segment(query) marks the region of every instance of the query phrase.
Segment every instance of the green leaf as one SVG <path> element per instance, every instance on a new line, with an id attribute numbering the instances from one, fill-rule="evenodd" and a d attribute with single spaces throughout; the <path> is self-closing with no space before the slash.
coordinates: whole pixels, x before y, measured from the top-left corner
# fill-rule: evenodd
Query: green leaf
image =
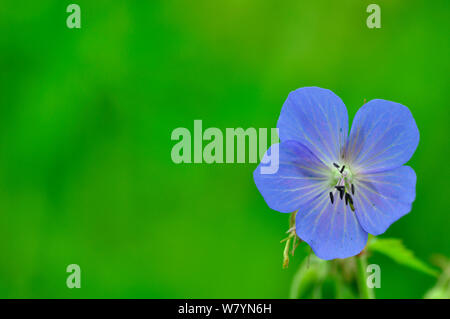
<path id="1" fill-rule="evenodd" d="M 434 262 L 438 267 L 442 269 L 442 272 L 438 279 L 436 284 L 433 288 L 428 291 L 424 297 L 426 299 L 450 299 L 450 259 L 448 259 L 444 256 L 440 255 L 433 256 Z"/>
<path id="2" fill-rule="evenodd" d="M 291 287 L 290 296 L 291 299 L 306 299 L 304 298 L 320 299 L 322 295 L 322 286 L 325 279 L 329 271 L 329 263 L 318 258 L 312 254 L 310 256 L 305 258 L 296 274 L 293 279 Z"/>
<path id="3" fill-rule="evenodd" d="M 389 257 L 399 264 L 406 266 L 429 275 L 437 277 L 438 276 L 438 272 L 416 257 L 415 257 L 413 252 L 404 246 L 401 240 L 397 239 L 381 239 L 375 238 L 370 241 L 367 247 L 369 251 L 374 251 L 385 255 Z"/>

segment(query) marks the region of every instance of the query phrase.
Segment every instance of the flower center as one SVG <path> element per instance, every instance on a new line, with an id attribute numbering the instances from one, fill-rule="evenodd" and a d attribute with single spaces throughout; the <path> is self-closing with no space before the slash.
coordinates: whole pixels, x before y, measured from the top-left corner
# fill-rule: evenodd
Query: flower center
<path id="1" fill-rule="evenodd" d="M 350 169 L 344 165 L 340 165 L 336 163 L 332 163 L 336 170 L 334 173 L 333 180 L 334 189 L 329 193 L 331 204 L 335 203 L 334 202 L 334 198 L 342 200 L 345 200 L 345 204 L 350 206 L 351 210 L 353 211 L 355 210 L 352 196 L 355 192 L 355 188 L 352 182 L 353 178 L 353 175 Z"/>

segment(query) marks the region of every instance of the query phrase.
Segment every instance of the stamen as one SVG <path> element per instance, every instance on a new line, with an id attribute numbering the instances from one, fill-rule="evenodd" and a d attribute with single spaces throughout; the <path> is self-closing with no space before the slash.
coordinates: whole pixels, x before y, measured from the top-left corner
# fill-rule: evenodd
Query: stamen
<path id="1" fill-rule="evenodd" d="M 353 203 L 353 200 L 350 194 L 347 193 L 346 196 L 348 195 L 348 199 L 349 205 L 352 211 L 356 211 L 355 210 Z"/>
<path id="2" fill-rule="evenodd" d="M 354 212 L 355 210 L 353 203 L 350 203 L 349 205 L 352 211 Z"/>
<path id="3" fill-rule="evenodd" d="M 341 175 L 342 174 L 345 168 L 345 165 L 343 165 L 340 171 Z"/>
<path id="4" fill-rule="evenodd" d="M 334 197 L 332 192 L 329 193 L 330 198 L 332 205 L 334 202 Z"/>
<path id="5" fill-rule="evenodd" d="M 334 166 L 339 169 L 340 167 L 338 164 L 334 163 L 333 164 Z"/>
<path id="6" fill-rule="evenodd" d="M 355 185 L 351 184 L 351 191 L 354 196 L 354 186 Z"/>
<path id="7" fill-rule="evenodd" d="M 346 196 L 348 196 L 348 199 L 350 203 L 353 203 L 353 200 L 350 194 L 346 193 Z"/>
<path id="8" fill-rule="evenodd" d="M 345 195 L 345 204 L 348 205 L 348 198 L 349 194 L 347 192 Z"/>
<path id="9" fill-rule="evenodd" d="M 345 192 L 345 187 L 343 186 L 335 186 L 335 188 L 339 191 L 340 195 L 340 199 L 342 200 Z"/>

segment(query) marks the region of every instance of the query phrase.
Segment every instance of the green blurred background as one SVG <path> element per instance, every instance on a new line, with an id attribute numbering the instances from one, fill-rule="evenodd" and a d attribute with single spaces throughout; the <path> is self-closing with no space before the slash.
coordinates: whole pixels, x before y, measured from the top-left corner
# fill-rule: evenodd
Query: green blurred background
<path id="1" fill-rule="evenodd" d="M 342 98 L 352 118 L 364 99 L 382 98 L 406 104 L 412 111 L 422 136 L 419 146 L 410 163 L 418 175 L 417 197 L 411 213 L 394 224 L 382 237 L 403 238 L 405 245 L 427 262 L 435 252 L 450 256 L 449 231 L 449 60 L 449 37 L 450 1 L 376 1 L 381 7 L 381 29 L 366 28 L 366 6 L 374 1 L 263 1 L 259 0 L 195 1 L 75 1 L 81 6 L 82 29 L 66 28 L 68 1 L 24 1 L 0 0 L 0 298 L 79 298 L 83 297 L 146 298 L 287 298 L 292 278 L 305 253 L 296 254 L 287 270 L 281 270 L 283 244 L 279 243 L 288 227 L 288 216 L 269 209 L 254 185 L 252 173 L 257 164 L 175 165 L 171 160 L 171 131 L 179 126 L 193 129 L 193 119 L 203 119 L 203 127 L 275 127 L 281 106 L 290 91 L 303 86 L 318 86 L 330 89 Z M 375 254 L 368 261 L 381 265 L 383 286 L 375 292 L 380 298 L 421 298 L 436 279 L 403 267 Z M 78 263 L 82 270 L 82 289 L 66 288 L 66 265 Z"/>

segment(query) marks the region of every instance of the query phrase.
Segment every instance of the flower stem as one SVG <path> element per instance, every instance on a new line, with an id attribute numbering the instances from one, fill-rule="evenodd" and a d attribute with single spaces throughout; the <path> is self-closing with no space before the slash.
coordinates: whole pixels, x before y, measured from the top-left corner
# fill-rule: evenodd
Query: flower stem
<path id="1" fill-rule="evenodd" d="M 294 252 L 299 243 L 297 240 L 297 236 L 295 232 L 295 218 L 297 211 L 295 211 L 290 215 L 289 220 L 289 228 L 287 232 L 288 233 L 288 237 L 282 240 L 281 242 L 286 242 L 285 244 L 285 248 L 283 252 L 283 269 L 287 268 L 289 264 L 289 251 L 291 244 L 291 239 L 293 242 L 291 251 L 291 255 L 294 256 Z"/>
<path id="2" fill-rule="evenodd" d="M 374 294 L 372 289 L 368 287 L 367 282 L 367 256 L 365 252 L 363 251 L 360 255 L 356 256 L 357 268 L 357 277 L 358 287 L 361 299 L 374 299 Z"/>

